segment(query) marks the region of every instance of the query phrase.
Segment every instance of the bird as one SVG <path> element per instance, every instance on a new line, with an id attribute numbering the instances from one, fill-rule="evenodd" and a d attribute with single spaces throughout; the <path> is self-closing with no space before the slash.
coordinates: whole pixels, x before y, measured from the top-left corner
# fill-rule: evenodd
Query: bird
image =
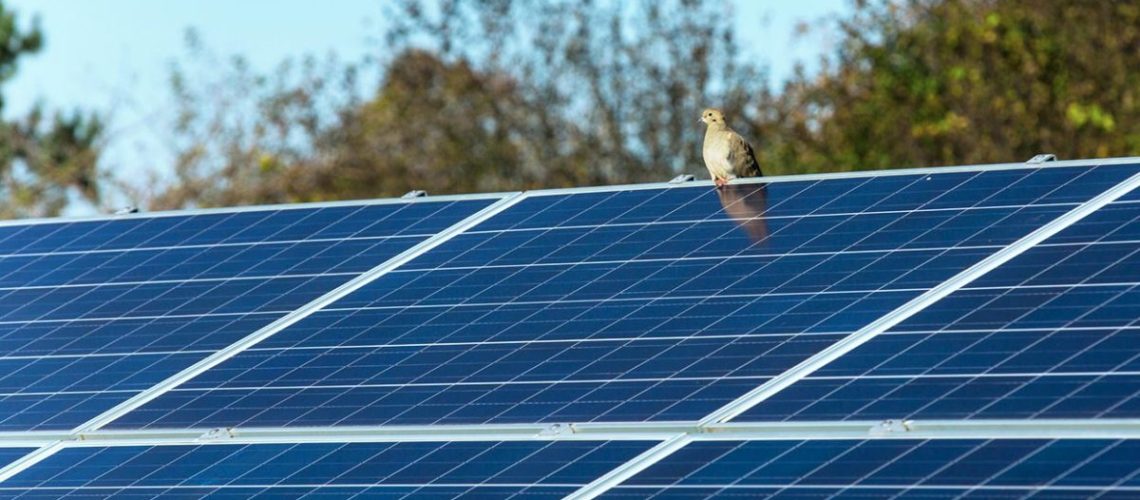
<path id="1" fill-rule="evenodd" d="M 727 184 L 731 177 L 757 177 L 763 174 L 754 154 L 752 146 L 741 136 L 726 125 L 723 113 L 719 109 L 708 108 L 703 111 L 700 120 L 707 125 L 702 152 L 704 161 L 717 187 L 721 188 Z"/>

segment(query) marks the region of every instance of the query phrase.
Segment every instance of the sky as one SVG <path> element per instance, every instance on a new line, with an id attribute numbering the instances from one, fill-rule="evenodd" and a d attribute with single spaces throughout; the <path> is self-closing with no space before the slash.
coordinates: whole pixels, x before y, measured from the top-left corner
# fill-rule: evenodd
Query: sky
<path id="1" fill-rule="evenodd" d="M 5 86 L 6 116 L 21 115 L 39 100 L 52 109 L 82 109 L 99 111 L 110 116 L 110 135 L 102 166 L 122 175 L 147 170 L 169 168 L 172 156 L 161 140 L 170 118 L 168 80 L 171 62 L 185 54 L 185 30 L 195 28 L 206 46 L 224 55 L 239 54 L 245 56 L 255 69 L 266 71 L 288 57 L 336 52 L 341 60 L 354 61 L 379 48 L 376 41 L 384 26 L 382 0 L 8 0 L 5 4 L 23 19 L 38 15 L 46 37 L 46 47 L 39 54 L 22 60 L 16 77 Z M 756 57 L 769 66 L 773 83 L 788 78 L 798 60 L 810 69 L 819 54 L 832 49 L 829 36 L 795 37 L 795 25 L 849 9 L 848 0 L 726 0 L 732 7 L 737 30 L 748 57 Z"/>

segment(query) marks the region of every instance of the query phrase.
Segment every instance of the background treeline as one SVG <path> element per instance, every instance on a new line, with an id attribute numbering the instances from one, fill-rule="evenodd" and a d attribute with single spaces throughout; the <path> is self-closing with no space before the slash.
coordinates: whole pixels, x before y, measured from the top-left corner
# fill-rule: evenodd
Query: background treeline
<path id="1" fill-rule="evenodd" d="M 387 25 L 375 58 L 353 62 L 309 57 L 284 62 L 272 73 L 259 74 L 240 57 L 216 54 L 190 33 L 187 53 L 171 69 L 172 124 L 160 124 L 176 157 L 173 165 L 156 165 L 153 177 L 123 179 L 101 167 L 100 155 L 107 143 L 101 116 L 78 111 L 50 116 L 39 110 L 0 125 L 0 217 L 54 215 L 74 202 L 100 206 L 109 192 L 153 209 L 397 196 L 413 188 L 439 194 L 666 180 L 680 171 L 701 174 L 699 110 L 711 104 L 725 109 L 734 128 L 753 139 L 766 174 L 1021 161 L 1041 151 L 1078 158 L 1140 155 L 1140 5 L 1133 2 L 1068 0 L 925 0 L 856 2 L 851 15 L 809 29 L 805 36 L 838 36 L 837 50 L 825 56 L 817 73 L 799 72 L 779 88 L 770 88 L 763 64 L 744 55 L 764 53 L 764 47 L 742 47 L 724 2 L 693 0 L 626 2 L 583 1 L 409 0 L 385 4 Z M 18 60 L 39 50 L 44 34 L 0 6 L 0 85 L 16 73 Z"/>

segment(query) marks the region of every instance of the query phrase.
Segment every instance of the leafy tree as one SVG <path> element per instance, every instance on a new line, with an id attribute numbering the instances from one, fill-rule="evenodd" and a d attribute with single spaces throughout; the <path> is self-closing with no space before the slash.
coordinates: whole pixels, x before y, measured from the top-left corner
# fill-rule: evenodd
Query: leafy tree
<path id="1" fill-rule="evenodd" d="M 154 207 L 170 207 L 393 196 L 414 188 L 439 193 L 623 183 L 666 179 L 680 171 L 701 173 L 699 109 L 713 104 L 725 109 L 735 128 L 754 140 L 766 174 L 1018 161 L 1043 151 L 1074 158 L 1140 155 L 1140 8 L 1131 3 L 1072 0 L 858 0 L 851 15 L 828 22 L 840 42 L 815 75 L 801 72 L 775 94 L 763 83 L 763 66 L 743 58 L 723 3 L 697 0 L 614 2 L 470 0 L 406 0 L 389 6 L 385 53 L 371 65 L 312 60 L 283 65 L 274 75 L 256 75 L 238 58 L 219 80 L 175 72 L 179 119 L 174 138 L 180 154 L 175 182 L 152 196 Z M 374 86 L 361 85 L 359 74 L 378 74 Z M 216 75 L 219 63 L 206 61 L 207 75 Z"/>
<path id="2" fill-rule="evenodd" d="M 795 172 L 1022 161 L 1037 153 L 1050 152 L 1067 159 L 1140 154 L 1140 6 L 1130 2 L 1088 2 L 1080 0 L 885 0 L 858 2 L 854 15 L 838 22 L 841 41 L 838 52 L 827 58 L 820 75 L 801 75 L 788 84 L 776 105 L 758 111 L 751 131 L 768 138 L 762 156 L 774 171 Z"/>
<path id="3" fill-rule="evenodd" d="M 286 60 L 270 75 L 257 74 L 243 57 L 220 58 L 201 43 L 195 31 L 187 32 L 188 57 L 173 66 L 171 84 L 176 110 L 169 145 L 176 152 L 172 179 L 157 171 L 141 185 L 129 186 L 133 191 L 126 194 L 156 209 L 202 206 L 228 206 L 252 203 L 329 200 L 312 184 L 320 169 L 329 164 L 326 155 L 319 150 L 321 138 L 350 126 L 345 121 L 360 104 L 356 93 L 355 66 L 343 64 L 333 56 L 323 61 L 308 57 L 299 62 Z"/>
<path id="4" fill-rule="evenodd" d="M 421 1 L 405 0 L 399 12 L 389 18 L 403 21 L 386 38 L 395 47 L 417 43 L 439 54 L 446 60 L 464 60 L 516 78 L 531 118 L 527 123 L 523 150 L 533 167 L 550 173 L 541 185 L 580 185 L 661 180 L 685 169 L 700 168 L 699 142 L 704 132 L 696 120 L 701 110 L 714 102 L 736 115 L 748 101 L 758 102 L 766 95 L 762 67 L 741 57 L 732 24 L 723 21 L 732 15 L 724 3 L 698 0 L 623 2 L 535 1 L 512 2 L 503 0 L 489 2 L 454 0 L 435 2 L 434 17 Z"/>
<path id="5" fill-rule="evenodd" d="M 104 127 L 102 120 L 97 116 L 74 112 L 67 114 L 56 113 L 48 117 L 42 106 L 38 104 L 24 117 L 11 121 L 0 121 L 0 218 L 58 215 L 75 197 L 94 204 L 99 201 L 101 179 L 97 167 Z M 44 38 L 37 21 L 27 28 L 19 26 L 16 14 L 0 2 L 0 87 L 16 75 L 21 57 L 38 52 L 43 46 Z M 0 112 L 5 101 L 0 95 Z"/>
<path id="6" fill-rule="evenodd" d="M 151 206 L 168 207 L 390 196 L 421 188 L 435 194 L 663 180 L 683 169 L 700 168 L 698 112 L 713 101 L 735 110 L 765 91 L 757 65 L 737 60 L 738 49 L 730 25 L 716 21 L 726 15 L 710 1 L 643 2 L 633 9 L 614 3 L 444 0 L 430 4 L 409 0 L 397 5 L 387 18 L 395 20 L 385 35 L 387 54 L 378 59 L 380 77 L 373 93 L 360 97 L 357 65 L 320 64 L 310 59 L 298 73 L 289 63 L 270 76 L 256 75 L 238 58 L 221 79 L 199 78 L 183 64 L 176 68 L 174 84 L 180 116 L 174 134 L 179 157 L 175 183 L 151 196 Z M 192 57 L 215 75 L 218 62 L 191 37 Z"/>

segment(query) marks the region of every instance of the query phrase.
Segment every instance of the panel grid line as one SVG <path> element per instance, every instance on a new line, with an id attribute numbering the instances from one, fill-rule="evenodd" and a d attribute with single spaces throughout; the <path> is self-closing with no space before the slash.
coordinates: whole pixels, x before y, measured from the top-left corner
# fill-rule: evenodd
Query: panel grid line
<path id="1" fill-rule="evenodd" d="M 313 273 L 239 276 L 227 277 L 147 280 L 121 281 L 90 283 L 73 283 L 49 285 L 11 286 L 0 286 L 0 291 L 62 289 L 77 288 L 105 288 L 149 285 L 207 283 L 225 283 L 239 281 L 264 281 L 278 279 L 292 279 L 301 278 L 357 276 L 361 274 L 357 272 L 327 272 L 323 273 Z M 33 318 L 32 322 L 39 321 Z"/>
<path id="2" fill-rule="evenodd" d="M 654 263 L 667 263 L 736 260 L 763 259 L 775 259 L 793 256 L 800 257 L 811 256 L 866 255 L 894 253 L 917 253 L 950 250 L 990 250 L 1003 248 L 1003 245 L 964 245 L 952 247 L 916 247 L 893 249 L 878 249 L 827 251 L 737 254 L 725 255 L 648 258 L 615 259 L 609 260 L 590 260 L 528 263 L 522 264 L 496 264 L 482 265 L 444 266 L 402 269 L 393 273 L 410 273 L 440 271 L 452 271 L 519 268 L 557 267 L 583 265 L 600 265 Z M 1105 242 L 1104 245 L 1117 244 L 1127 244 L 1136 242 Z M 1067 243 L 1053 246 L 1077 246 L 1085 244 Z"/>
<path id="3" fill-rule="evenodd" d="M 209 208 L 201 208 L 152 212 L 143 212 L 119 215 L 111 214 L 88 216 L 0 220 L 0 227 L 66 223 L 79 223 L 130 220 L 205 215 L 228 215 L 252 212 L 265 212 L 320 208 L 331 208 L 380 205 L 408 205 L 420 202 L 426 199 L 377 198 L 372 199 L 257 205 Z M 445 201 L 481 200 L 498 199 L 513 195 L 514 191 L 501 193 L 478 193 L 459 195 L 451 195 L 431 196 L 425 200 L 432 202 Z M 1140 163 L 1140 157 L 1135 160 Z"/>
<path id="4" fill-rule="evenodd" d="M 801 489 L 818 490 L 830 489 L 841 490 L 900 490 L 900 495 L 904 495 L 909 490 L 925 491 L 930 490 L 950 490 L 961 491 L 962 496 L 968 495 L 971 491 L 1012 492 L 1038 492 L 1046 490 L 1065 492 L 1090 493 L 1103 493 L 1111 491 L 1130 492 L 1140 492 L 1140 487 L 1134 486 L 1117 487 L 1113 486 L 1079 486 L 1065 485 L 1033 486 L 1003 485 L 924 484 L 920 485 L 883 483 L 870 485 L 831 483 L 812 484 L 808 485 L 781 483 L 758 483 L 756 484 L 706 484 L 694 485 L 658 484 L 619 485 L 614 489 L 625 490 L 669 488 L 699 490 L 709 489 L 740 490 L 760 489 L 793 490 Z"/>
<path id="5" fill-rule="evenodd" d="M 189 319 L 207 317 L 241 317 L 259 315 L 277 315 L 288 314 L 291 310 L 260 310 L 258 311 L 234 312 L 218 312 L 183 314 L 159 315 L 111 316 L 83 317 L 77 317 L 42 319 L 12 320 L 0 321 L 0 325 L 43 324 L 85 322 L 140 320 L 181 319 Z"/>
<path id="6" fill-rule="evenodd" d="M 764 219 L 768 221 L 822 218 L 832 218 L 877 215 L 897 215 L 952 212 L 967 212 L 992 210 L 994 211 L 1023 208 L 1027 205 L 986 205 L 984 206 L 927 208 L 918 208 L 911 210 L 874 210 L 858 212 L 813 213 L 790 215 L 765 215 Z M 688 219 L 649 221 L 645 222 L 610 222 L 594 224 L 562 225 L 555 227 L 559 230 L 590 229 L 603 227 L 607 228 L 688 225 L 714 220 L 707 217 L 700 219 Z M 539 232 L 551 229 L 547 227 L 524 227 L 520 228 L 488 229 L 468 232 L 469 235 L 514 233 L 519 232 Z M 1033 204 L 1034 207 L 1050 208 L 1073 207 L 1080 206 L 1080 202 L 1050 202 L 1046 203 Z M 1140 201 L 1124 201 L 1120 203 L 1140 203 Z M 780 206 L 779 202 L 768 208 L 772 209 Z M 847 194 L 857 189 L 853 189 L 843 194 Z M 795 197 L 791 193 L 788 198 Z"/>
<path id="7" fill-rule="evenodd" d="M 697 337 L 686 335 L 675 335 L 651 337 L 602 337 L 551 339 L 471 341 L 461 341 L 430 343 L 362 344 L 344 345 L 334 344 L 282 347 L 251 347 L 245 352 L 261 352 L 386 349 L 395 349 L 425 347 L 445 347 L 580 343 L 645 342 L 663 341 L 783 338 L 794 336 L 809 337 L 830 337 L 847 333 L 839 331 L 821 331 L 798 333 L 752 333 L 705 335 Z M 179 350 L 103 352 L 94 353 L 0 356 L 0 360 L 55 359 L 74 359 L 104 357 L 122 357 L 146 355 L 200 354 L 214 352 L 213 348 L 212 349 Z M 1108 327 L 1085 326 L 1069 328 L 1011 328 L 999 330 L 999 333 L 1028 332 L 1068 332 L 1077 334 L 1087 331 L 1102 331 L 1115 332 L 1123 330 L 1138 330 L 1140 326 Z M 992 330 L 947 329 L 935 331 L 897 331 L 883 332 L 881 336 L 930 335 L 937 333 L 963 333 L 990 334 Z M 804 377 L 810 379 L 845 379 L 851 377 L 842 375 L 826 376 L 813 376 Z M 889 378 L 893 375 L 881 375 Z"/>
<path id="8" fill-rule="evenodd" d="M 179 245 L 169 245 L 146 247 L 101 248 L 86 250 L 74 250 L 0 254 L 0 259 L 13 258 L 41 257 L 119 253 L 128 253 L 154 251 L 185 250 L 246 247 L 253 247 L 275 245 L 367 241 L 380 241 L 396 239 L 421 239 L 433 236 L 429 233 L 416 233 L 412 234 L 385 235 L 381 236 L 355 236 L 336 238 L 320 238 L 239 242 Z"/>

